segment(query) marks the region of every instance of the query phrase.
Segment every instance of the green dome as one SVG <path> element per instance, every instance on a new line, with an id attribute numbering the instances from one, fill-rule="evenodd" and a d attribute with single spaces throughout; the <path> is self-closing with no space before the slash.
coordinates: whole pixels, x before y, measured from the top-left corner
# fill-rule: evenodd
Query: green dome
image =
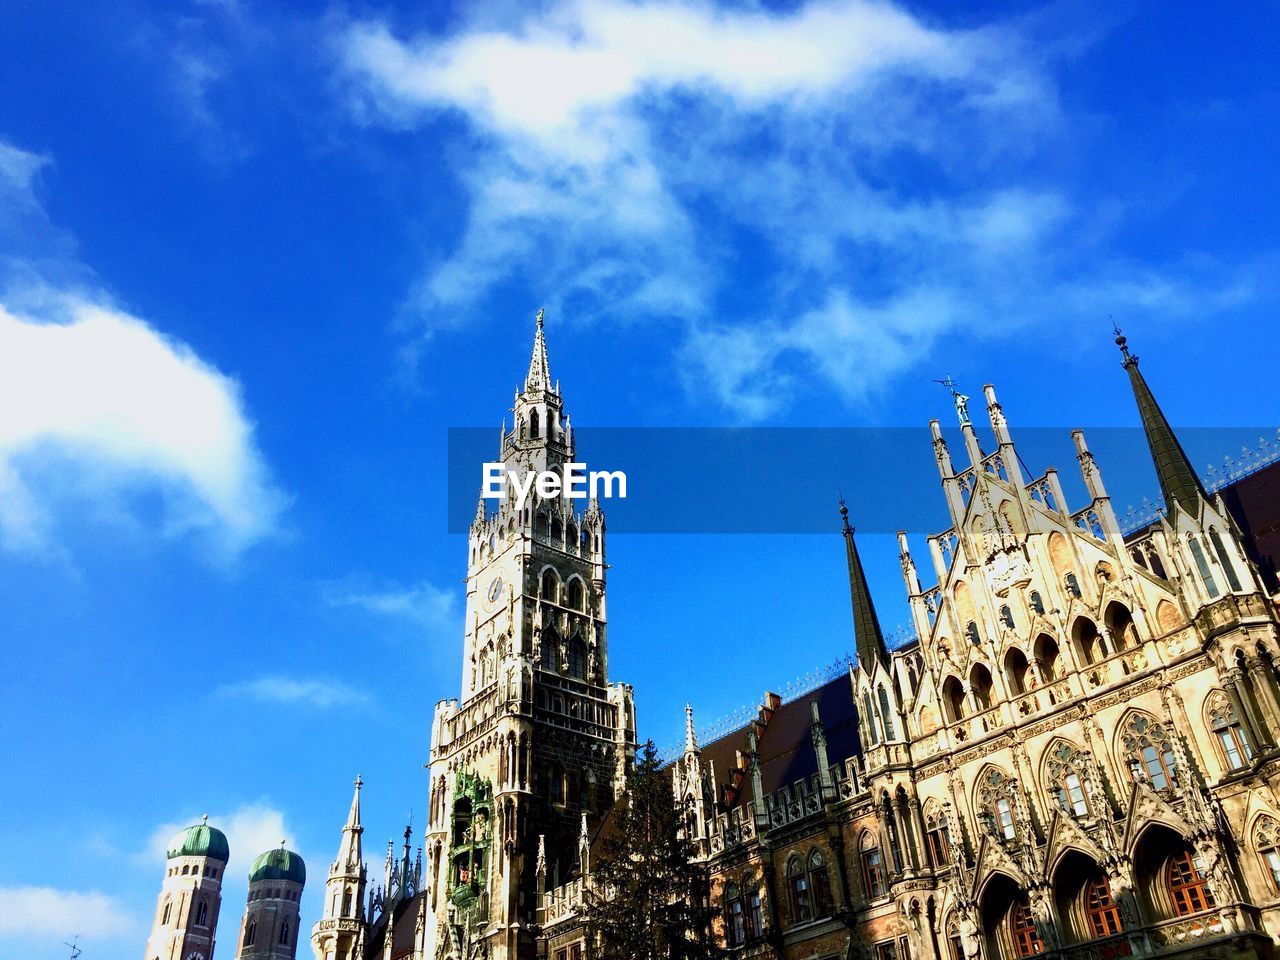
<path id="1" fill-rule="evenodd" d="M 227 839 L 223 832 L 205 823 L 189 827 L 175 835 L 168 844 L 167 857 L 171 859 L 186 856 L 199 856 L 206 857 L 226 863 L 229 859 L 229 847 Z"/>
<path id="2" fill-rule="evenodd" d="M 252 864 L 249 875 L 249 883 L 267 880 L 290 881 L 301 885 L 305 883 L 306 875 L 305 864 L 299 855 L 282 847 L 261 854 Z"/>

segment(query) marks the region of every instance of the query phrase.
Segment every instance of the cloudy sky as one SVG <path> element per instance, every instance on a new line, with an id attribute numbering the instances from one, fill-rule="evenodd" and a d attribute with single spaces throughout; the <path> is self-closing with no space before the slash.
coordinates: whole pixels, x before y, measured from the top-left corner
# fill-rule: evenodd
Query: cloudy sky
<path id="1" fill-rule="evenodd" d="M 430 710 L 457 690 L 465 543 L 445 525 L 447 428 L 498 427 L 526 365 L 534 311 L 546 307 L 552 363 L 579 426 L 919 426 L 950 411 L 936 379 L 950 372 L 970 394 L 992 380 L 1014 425 L 1063 428 L 1057 463 L 1071 466 L 1068 427 L 1132 425 L 1135 415 L 1110 337 L 1111 317 L 1123 324 L 1171 418 L 1191 428 L 1280 424 L 1273 372 L 1280 213 L 1276 9 L 1260 4 L 1203 9 L 1160 3 L 898 3 L 851 0 L 716 4 L 705 0 L 448 3 L 31 2 L 0 7 L 0 779 L 6 784 L 0 850 L 0 956 L 54 960 L 77 932 L 88 960 L 137 957 L 149 926 L 168 832 L 207 813 L 230 834 L 233 858 L 221 937 L 230 954 L 249 860 L 284 837 L 309 861 L 308 930 L 356 773 L 365 775 L 370 854 L 423 810 Z M 611 673 L 636 685 L 643 734 L 671 743 L 687 698 L 710 721 L 841 655 L 852 645 L 838 536 L 616 536 L 611 542 Z M 906 620 L 892 539 L 868 535 L 863 547 L 888 629 Z M 1114 490 L 1121 505 L 1154 492 L 1149 472 Z M 860 469 L 891 481 L 900 463 L 889 457 Z M 744 516 L 768 506 L 741 494 Z"/>

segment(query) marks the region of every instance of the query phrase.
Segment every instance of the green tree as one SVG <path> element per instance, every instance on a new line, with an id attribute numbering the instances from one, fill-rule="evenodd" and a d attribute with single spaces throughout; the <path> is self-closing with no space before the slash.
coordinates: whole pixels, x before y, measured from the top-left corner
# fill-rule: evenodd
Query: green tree
<path id="1" fill-rule="evenodd" d="M 593 960 L 712 960 L 723 955 L 711 938 L 712 909 L 709 904 L 707 871 L 693 861 L 693 844 L 681 835 L 682 817 L 675 800 L 669 775 L 650 740 L 644 745 L 630 774 L 627 790 L 614 813 L 614 831 L 605 839 L 598 862 L 592 863 L 590 888 L 585 897 L 587 939 Z"/>

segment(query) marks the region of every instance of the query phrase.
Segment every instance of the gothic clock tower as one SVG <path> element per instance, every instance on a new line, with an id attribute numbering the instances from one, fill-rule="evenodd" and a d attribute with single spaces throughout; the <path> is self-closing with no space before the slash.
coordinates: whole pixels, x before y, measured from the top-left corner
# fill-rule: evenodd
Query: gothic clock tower
<path id="1" fill-rule="evenodd" d="M 636 744 L 632 688 L 608 680 L 604 515 L 594 499 L 582 510 L 565 494 L 543 499 L 532 491 L 522 505 L 509 487 L 503 500 L 480 500 L 469 536 L 462 697 L 437 704 L 432 731 L 426 885 L 436 957 L 533 958 L 538 894 L 577 875 L 583 822 L 592 833 L 623 789 Z M 515 398 L 513 426 L 501 430 L 499 458 L 510 473 L 558 471 L 575 459 L 575 441 L 558 386 L 551 379 L 540 310 L 527 379 Z"/>

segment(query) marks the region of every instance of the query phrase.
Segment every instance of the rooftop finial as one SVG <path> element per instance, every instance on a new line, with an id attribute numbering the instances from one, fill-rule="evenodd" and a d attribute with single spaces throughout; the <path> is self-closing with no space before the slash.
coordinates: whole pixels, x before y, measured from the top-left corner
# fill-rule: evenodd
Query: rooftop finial
<path id="1" fill-rule="evenodd" d="M 935 380 L 934 382 L 947 387 L 951 393 L 959 421 L 962 425 L 970 422 L 967 405 L 970 398 L 958 390 L 956 381 L 948 374 L 944 379 Z"/>
<path id="2" fill-rule="evenodd" d="M 1123 333 L 1117 324 L 1113 321 L 1113 330 L 1115 334 L 1115 342 L 1120 348 L 1123 358 L 1122 365 L 1126 367 L 1138 364 L 1138 357 L 1131 355 L 1127 345 L 1127 338 Z"/>
<path id="3" fill-rule="evenodd" d="M 544 309 L 540 307 L 537 312 L 536 318 L 537 328 L 541 330 L 544 323 Z"/>
<path id="4" fill-rule="evenodd" d="M 209 816 L 207 813 L 202 816 L 202 824 L 207 826 L 208 820 L 209 820 Z"/>

